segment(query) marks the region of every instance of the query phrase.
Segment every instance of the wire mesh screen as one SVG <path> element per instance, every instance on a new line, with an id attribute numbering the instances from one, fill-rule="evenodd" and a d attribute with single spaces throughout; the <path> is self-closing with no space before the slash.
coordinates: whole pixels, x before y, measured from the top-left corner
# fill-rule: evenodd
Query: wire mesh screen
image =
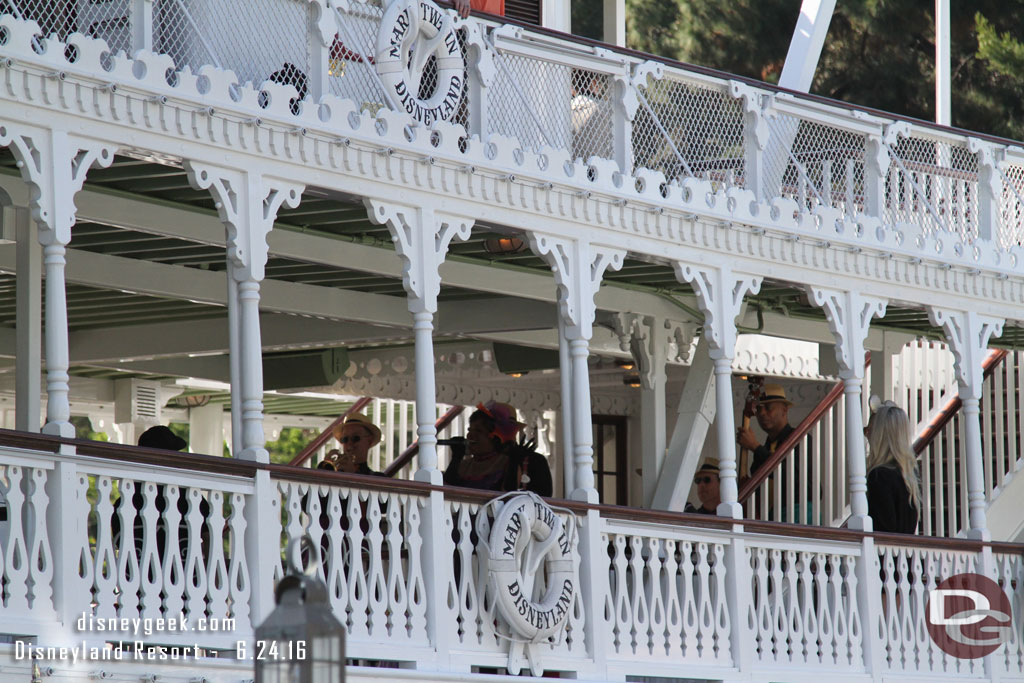
<path id="1" fill-rule="evenodd" d="M 768 119 L 771 136 L 765 150 L 763 163 L 766 178 L 765 187 L 766 198 L 777 195 L 795 199 L 803 211 L 821 205 L 840 209 L 849 215 L 855 215 L 864 209 L 864 159 L 865 137 L 852 132 L 787 115 L 777 115 Z"/>
<path id="2" fill-rule="evenodd" d="M 327 92 L 336 96 L 352 100 L 360 109 L 367 108 L 374 112 L 385 104 L 385 99 L 380 83 L 375 74 L 374 57 L 376 40 L 384 10 L 381 2 L 350 2 L 350 10 L 343 15 L 343 23 L 330 49 Z"/>
<path id="3" fill-rule="evenodd" d="M 998 238 L 1000 247 L 1007 248 L 1024 244 L 1024 166 L 1018 165 L 1006 165 L 1001 171 L 1002 190 L 1000 196 L 1000 226 Z"/>
<path id="4" fill-rule="evenodd" d="M 965 146 L 932 139 L 912 137 L 900 139 L 890 150 L 891 162 L 887 179 L 885 217 L 890 223 L 907 222 L 919 224 L 926 233 L 943 232 L 958 234 L 966 241 L 972 241 L 978 233 L 977 158 Z"/>
<path id="5" fill-rule="evenodd" d="M 570 151 L 573 158 L 586 160 L 592 156 L 612 157 L 612 121 L 611 80 L 608 74 L 499 51 L 495 58 L 498 63 L 494 85 L 490 88 L 488 134 L 496 133 L 518 139 L 524 149 L 537 150 L 543 145 Z"/>
<path id="6" fill-rule="evenodd" d="M 307 91 L 310 72 L 309 40 L 312 18 L 311 5 L 290 0 L 276 0 L 256 3 L 240 0 L 154 0 L 154 50 L 171 55 L 178 70 L 188 66 L 196 73 L 202 65 L 210 64 L 234 71 L 241 83 L 252 82 L 257 85 L 268 79 L 296 86 L 301 98 Z"/>
<path id="7" fill-rule="evenodd" d="M 712 88 L 668 77 L 658 80 L 648 78 L 648 83 L 640 88 L 642 102 L 634 119 L 632 138 L 635 167 L 662 171 L 669 182 L 692 175 L 728 185 L 741 184 L 744 173 L 743 135 L 743 117 L 739 102 L 730 96 L 725 88 Z"/>
<path id="8" fill-rule="evenodd" d="M 74 32 L 105 40 L 113 51 L 132 52 L 131 0 L 0 0 L 0 13 L 11 13 L 17 18 L 36 21 L 44 37 L 55 35 L 63 41 Z"/>

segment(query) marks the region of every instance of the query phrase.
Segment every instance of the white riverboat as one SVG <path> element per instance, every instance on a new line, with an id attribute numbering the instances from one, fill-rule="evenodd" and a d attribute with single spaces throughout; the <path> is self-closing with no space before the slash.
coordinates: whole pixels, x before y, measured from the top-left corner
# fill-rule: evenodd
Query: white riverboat
<path id="1" fill-rule="evenodd" d="M 590 681 L 1024 681 L 1024 457 L 1024 262 L 1024 154 L 1019 143 L 868 110 L 568 35 L 568 2 L 509 1 L 510 18 L 458 14 L 426 0 L 0 0 L 0 658 L 0 681 L 130 680 L 235 682 L 254 679 L 255 628 L 271 613 L 292 540 L 308 544 L 289 559 L 324 582 L 334 616 L 345 626 L 349 681 L 499 681 L 541 676 Z M 559 552 L 503 596 L 493 577 L 516 576 L 493 543 L 503 535 L 515 546 L 520 522 L 489 493 L 442 486 L 447 449 L 436 442 L 465 428 L 462 409 L 492 399 L 515 405 L 553 470 L 555 497 L 521 511 Z M 868 512 L 863 428 L 871 394 L 902 404 L 917 428 L 923 505 L 918 535 L 876 533 Z M 265 443 L 282 427 L 324 428 L 357 398 L 386 436 L 371 462 L 393 478 L 332 473 L 304 466 L 271 463 Z M 738 476 L 737 419 L 752 375 L 768 376 L 791 396 L 796 433 L 753 478 Z M 985 577 L 998 588 L 975 622 L 1008 616 L 1013 627 L 987 631 L 995 645 L 972 659 L 948 652 L 928 604 L 945 580 L 963 573 Z M 716 515 L 683 514 L 698 464 L 719 460 L 722 502 Z M 144 427 L 171 420 L 190 423 L 191 454 L 130 446 Z M 121 444 L 75 439 L 79 415 Z M 145 644 L 117 657 L 119 640 Z"/>

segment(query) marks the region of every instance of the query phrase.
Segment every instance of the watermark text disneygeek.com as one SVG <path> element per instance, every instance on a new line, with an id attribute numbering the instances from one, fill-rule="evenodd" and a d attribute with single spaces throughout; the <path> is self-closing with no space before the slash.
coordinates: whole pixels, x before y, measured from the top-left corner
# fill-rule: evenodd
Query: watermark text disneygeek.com
<path id="1" fill-rule="evenodd" d="M 235 620 L 232 618 L 200 617 L 191 624 L 183 613 L 177 617 L 137 618 L 98 617 L 83 613 L 76 622 L 77 630 L 81 632 L 118 632 L 149 636 L 155 633 L 175 633 L 229 631 L 235 630 Z"/>

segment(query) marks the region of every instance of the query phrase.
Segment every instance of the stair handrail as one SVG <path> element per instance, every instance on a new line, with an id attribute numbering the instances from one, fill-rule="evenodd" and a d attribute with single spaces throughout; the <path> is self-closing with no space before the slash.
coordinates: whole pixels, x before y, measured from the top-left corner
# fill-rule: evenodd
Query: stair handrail
<path id="1" fill-rule="evenodd" d="M 962 407 L 962 400 L 958 394 L 951 399 L 945 405 L 918 436 L 913 443 L 913 451 L 916 456 L 920 456 Z M 988 379 L 996 369 L 1005 359 L 1009 355 L 1009 351 L 1002 349 L 992 349 L 982 364 L 983 378 Z"/>
<path id="2" fill-rule="evenodd" d="M 407 448 L 389 465 L 384 469 L 383 475 L 389 477 L 393 477 L 403 468 L 407 465 L 418 452 L 419 444 L 417 439 Z M 435 423 L 435 432 L 439 432 L 450 425 L 453 420 L 465 410 L 465 406 L 451 406 Z"/>
<path id="3" fill-rule="evenodd" d="M 301 466 L 309 457 L 329 440 L 333 435 L 333 430 L 338 426 L 342 425 L 347 418 L 351 415 L 362 410 L 365 406 L 369 404 L 372 398 L 364 396 L 351 405 L 341 416 L 336 419 L 315 438 L 308 444 L 290 461 L 289 465 L 294 466 Z"/>
<path id="4" fill-rule="evenodd" d="M 789 436 L 780 443 L 773 454 L 748 478 L 741 485 L 738 492 L 738 502 L 743 505 L 750 496 L 774 471 L 783 458 L 788 454 L 819 419 L 824 414 L 837 403 L 844 392 L 844 382 L 840 381 L 833 386 L 823 399 L 794 429 Z M 871 352 L 866 352 L 865 357 L 865 368 L 870 367 L 871 357 Z"/>

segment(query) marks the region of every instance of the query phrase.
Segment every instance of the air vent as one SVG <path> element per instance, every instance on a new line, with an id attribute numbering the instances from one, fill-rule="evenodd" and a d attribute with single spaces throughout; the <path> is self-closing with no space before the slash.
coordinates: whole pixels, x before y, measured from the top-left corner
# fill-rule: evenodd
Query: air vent
<path id="1" fill-rule="evenodd" d="M 162 404 L 160 383 L 155 381 L 135 379 L 128 379 L 115 381 L 115 423 L 147 423 L 156 424 L 161 421 Z"/>
<path id="2" fill-rule="evenodd" d="M 505 0 L 505 16 L 524 22 L 536 25 L 541 25 L 541 0 Z"/>

